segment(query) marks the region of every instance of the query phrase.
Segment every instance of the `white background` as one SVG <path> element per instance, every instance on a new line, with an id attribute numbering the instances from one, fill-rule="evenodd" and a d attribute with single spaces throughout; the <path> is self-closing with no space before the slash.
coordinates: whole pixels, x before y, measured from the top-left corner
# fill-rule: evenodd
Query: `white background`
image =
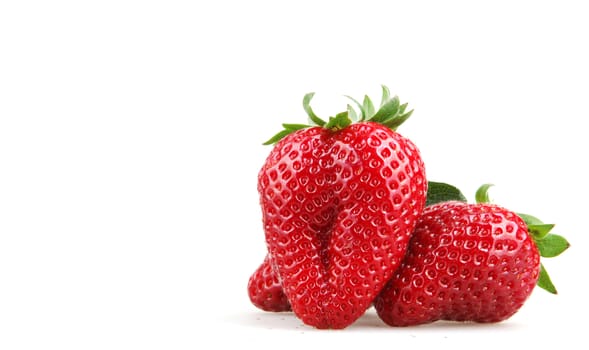
<path id="1" fill-rule="evenodd" d="M 553 348 L 585 330 L 573 317 L 586 315 L 586 259 L 582 252 L 587 243 L 585 216 L 589 77 L 587 45 L 588 13 L 581 1 L 398 2 L 390 1 L 247 1 L 3 1 L 0 5 L 0 349 L 190 349 L 219 348 L 229 343 L 248 348 L 352 346 L 394 348 L 431 344 L 440 347 L 494 347 L 517 343 Z M 257 173 L 270 149 L 260 144 L 280 129 L 281 122 L 306 122 L 301 102 L 304 93 L 317 91 L 313 106 L 325 118 L 345 109 L 344 93 L 360 98 L 366 93 L 380 98 L 380 84 L 386 84 L 416 111 L 399 131 L 419 145 L 430 179 L 457 184 L 472 199 L 477 185 L 492 181 L 494 202 L 557 224 L 555 231 L 569 238 L 573 247 L 560 257 L 545 263 L 560 293 L 556 297 L 537 289 L 519 313 L 504 323 L 492 325 L 441 323 L 419 327 L 396 329 L 385 326 L 372 311 L 344 331 L 318 331 L 303 325 L 291 314 L 268 314 L 251 307 L 246 292 L 247 279 L 263 259 L 265 248 L 256 186 Z"/>

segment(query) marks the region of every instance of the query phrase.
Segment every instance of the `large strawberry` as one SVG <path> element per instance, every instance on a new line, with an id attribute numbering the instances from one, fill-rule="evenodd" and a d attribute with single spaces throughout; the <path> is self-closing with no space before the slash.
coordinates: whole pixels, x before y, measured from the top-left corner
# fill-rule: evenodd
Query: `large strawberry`
<path id="1" fill-rule="evenodd" d="M 447 320 L 485 322 L 496 322 L 507 319 L 521 308 L 536 284 L 553 293 L 557 293 L 540 261 L 540 256 L 551 257 L 560 254 L 568 247 L 568 243 L 563 237 L 548 233 L 554 225 L 548 225 L 529 215 L 518 214 L 496 205 L 486 203 L 488 199 L 486 192 L 490 185 L 483 185 L 477 193 L 478 204 L 450 201 L 428 206 L 419 220 L 409 245 L 407 255 L 391 280 L 375 300 L 375 307 L 382 320 L 393 326 L 406 326 L 427 323 L 442 319 Z"/>
<path id="2" fill-rule="evenodd" d="M 303 105 L 313 125 L 283 124 L 285 129 L 267 142 L 276 144 L 259 173 L 258 184 L 266 240 L 271 264 L 294 313 L 305 323 L 320 328 L 345 328 L 362 315 L 399 265 L 405 253 L 410 235 L 424 207 L 427 188 L 424 167 L 419 152 L 412 142 L 394 131 L 412 112 L 405 113 L 406 104 L 401 105 L 397 97 L 390 98 L 388 89 L 384 86 L 381 107 L 377 111 L 367 96 L 361 105 L 359 116 L 352 107 L 325 122 L 314 114 L 309 104 L 313 94 L 307 94 L 303 100 Z"/>

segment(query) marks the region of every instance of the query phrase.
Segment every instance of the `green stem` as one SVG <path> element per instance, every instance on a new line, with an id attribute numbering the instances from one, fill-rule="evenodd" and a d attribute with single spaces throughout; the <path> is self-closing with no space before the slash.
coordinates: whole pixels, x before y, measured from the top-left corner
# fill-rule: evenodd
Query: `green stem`
<path id="1" fill-rule="evenodd" d="M 488 194 L 488 190 L 494 185 L 492 184 L 482 184 L 476 192 L 475 197 L 476 203 L 490 203 L 491 201 Z"/>

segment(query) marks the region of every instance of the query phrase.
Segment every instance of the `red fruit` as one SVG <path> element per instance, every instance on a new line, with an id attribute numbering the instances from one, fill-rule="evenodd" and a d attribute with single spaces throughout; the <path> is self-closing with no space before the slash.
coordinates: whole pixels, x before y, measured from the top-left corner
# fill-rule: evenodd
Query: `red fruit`
<path id="1" fill-rule="evenodd" d="M 542 286 L 554 292 L 554 287 L 540 264 L 540 253 L 529 230 L 534 233 L 539 227 L 542 232 L 537 237 L 539 243 L 549 237 L 558 235 L 547 235 L 553 225 L 545 225 L 538 222 L 528 227 L 522 218 L 513 212 L 493 204 L 470 204 L 459 202 L 446 202 L 427 207 L 418 222 L 410 242 L 407 255 L 391 280 L 375 300 L 375 307 L 380 318 L 390 326 L 409 326 L 441 320 L 496 322 L 507 319 L 519 310 L 531 293 L 540 276 Z M 566 242 L 559 253 L 569 246 Z"/>
<path id="2" fill-rule="evenodd" d="M 262 264 L 249 279 L 248 288 L 248 292 L 251 302 L 257 307 L 265 311 L 271 311 L 275 312 L 290 311 L 291 308 L 287 298 L 283 291 L 278 277 L 274 272 L 268 256 L 267 256 Z"/>
<path id="3" fill-rule="evenodd" d="M 363 314 L 399 265 L 406 251 L 409 236 L 425 204 L 427 185 L 423 163 L 416 147 L 408 140 L 390 128 L 408 117 L 397 98 L 388 99 L 388 90 L 383 90 L 386 96 L 378 113 L 364 107 L 362 116 L 370 121 L 351 122 L 348 112 L 337 114 L 327 124 L 316 117 L 308 105 L 311 95 L 305 96 L 305 107 L 311 119 L 323 126 L 303 128 L 288 124 L 280 135 L 289 134 L 278 142 L 268 157 L 259 174 L 258 187 L 262 209 L 265 234 L 270 258 L 294 313 L 305 323 L 320 328 L 345 328 Z"/>

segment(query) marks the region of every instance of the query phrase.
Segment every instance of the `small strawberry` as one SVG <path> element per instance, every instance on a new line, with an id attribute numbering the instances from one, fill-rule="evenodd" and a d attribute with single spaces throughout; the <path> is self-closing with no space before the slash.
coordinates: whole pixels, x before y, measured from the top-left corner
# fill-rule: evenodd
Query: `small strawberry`
<path id="1" fill-rule="evenodd" d="M 483 185 L 477 193 L 477 205 L 457 201 L 443 202 L 427 207 L 418 222 L 410 242 L 407 254 L 401 265 L 387 285 L 375 300 L 375 307 L 380 318 L 390 326 L 409 326 L 441 320 L 496 322 L 507 319 L 519 310 L 531 293 L 536 284 L 553 293 L 557 292 L 540 262 L 540 256 L 551 257 L 561 253 L 570 245 L 563 237 L 548 233 L 554 225 L 548 225 L 529 215 L 518 214 L 496 205 L 483 203 L 488 201 L 487 192 L 489 185 Z"/>
<path id="2" fill-rule="evenodd" d="M 248 284 L 248 294 L 252 303 L 257 307 L 265 311 L 279 312 L 292 310 L 287 298 L 283 291 L 277 275 L 273 270 L 268 256 L 267 255 L 263 262 L 250 278 Z"/>
<path id="3" fill-rule="evenodd" d="M 406 104 L 400 105 L 398 97 L 390 98 L 388 88 L 383 87 L 383 100 L 377 112 L 368 96 L 360 105 L 359 117 L 351 107 L 325 122 L 315 115 L 309 104 L 313 94 L 307 94 L 302 103 L 314 126 L 294 124 L 282 124 L 286 128 L 266 143 L 276 143 L 259 174 L 258 182 L 265 234 L 271 263 L 294 312 L 303 322 L 318 328 L 344 328 L 352 323 L 365 312 L 400 263 L 405 253 L 410 235 L 425 205 L 427 186 L 424 167 L 419 152 L 412 142 L 394 131 L 412 112 L 405 113 Z"/>

